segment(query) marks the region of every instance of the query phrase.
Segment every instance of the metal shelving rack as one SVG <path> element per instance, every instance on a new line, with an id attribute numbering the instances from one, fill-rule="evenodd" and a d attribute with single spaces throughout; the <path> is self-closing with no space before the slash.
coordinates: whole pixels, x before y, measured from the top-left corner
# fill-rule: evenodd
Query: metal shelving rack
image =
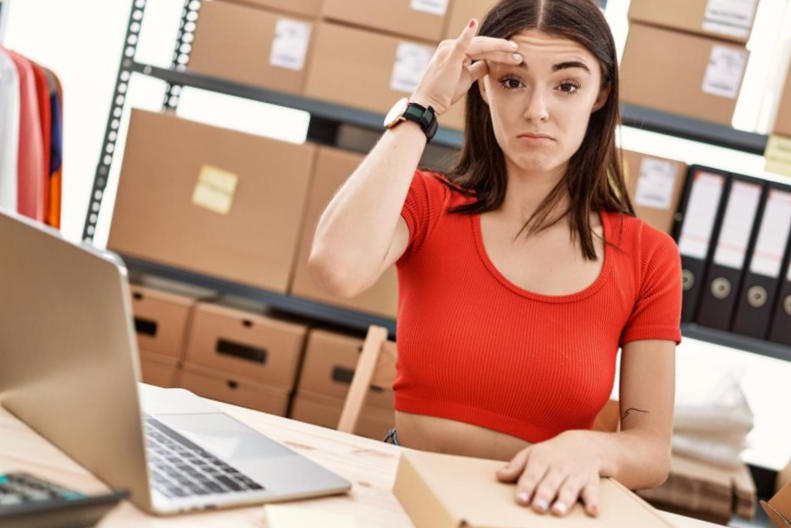
<path id="1" fill-rule="evenodd" d="M 380 131 L 383 115 L 282 93 L 188 72 L 189 52 L 199 16 L 201 0 L 185 0 L 171 69 L 139 63 L 135 59 L 136 49 L 147 0 L 134 0 L 128 24 L 124 50 L 118 72 L 114 95 L 83 233 L 83 239 L 89 243 L 93 240 L 104 193 L 113 158 L 131 74 L 136 73 L 160 79 L 168 84 L 163 106 L 164 110 L 176 110 L 183 87 L 190 87 L 306 111 L 312 115 L 307 139 L 324 144 L 333 144 L 340 124 L 349 124 Z M 395 334 L 395 320 L 349 310 L 167 266 L 122 254 L 130 272 L 160 277 L 214 290 L 267 304 L 275 309 L 359 330 L 365 330 L 371 323 L 388 327 L 391 335 Z M 623 105 L 623 121 L 625 125 L 755 154 L 763 154 L 768 137 L 736 130 L 725 126 L 629 105 Z M 684 336 L 775 358 L 791 361 L 791 347 L 776 344 L 685 323 L 681 328 Z M 452 148 L 460 148 L 463 137 L 462 132 L 441 128 L 433 143 Z"/>

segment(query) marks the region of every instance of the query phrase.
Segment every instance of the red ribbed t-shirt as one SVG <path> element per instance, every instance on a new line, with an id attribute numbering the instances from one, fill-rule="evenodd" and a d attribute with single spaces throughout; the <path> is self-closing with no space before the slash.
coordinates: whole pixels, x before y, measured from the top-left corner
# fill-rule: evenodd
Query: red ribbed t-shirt
<path id="1" fill-rule="evenodd" d="M 618 348 L 631 341 L 654 339 L 679 342 L 682 291 L 680 257 L 673 239 L 638 219 L 615 213 L 601 213 L 606 244 L 602 272 L 593 284 L 579 293 L 561 296 L 546 296 L 526 291 L 509 282 L 490 261 L 483 245 L 478 215 L 448 214 L 448 210 L 473 199 L 449 189 L 434 174 L 416 171 L 402 213 L 411 234 L 407 250 L 397 263 L 399 281 L 398 342 L 398 376 L 394 385 L 396 410 L 465 422 L 511 435 L 533 443 L 547 440 L 567 430 L 592 428 L 595 418 L 612 394 Z"/>

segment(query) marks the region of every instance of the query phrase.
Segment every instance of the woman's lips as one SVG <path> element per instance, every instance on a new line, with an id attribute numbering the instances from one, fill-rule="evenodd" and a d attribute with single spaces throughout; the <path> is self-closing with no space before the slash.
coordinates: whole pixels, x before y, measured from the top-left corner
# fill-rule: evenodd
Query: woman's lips
<path id="1" fill-rule="evenodd" d="M 548 135 L 542 134 L 526 133 L 528 134 L 520 134 L 518 138 L 522 144 L 529 146 L 545 146 L 554 143 L 554 139 Z"/>

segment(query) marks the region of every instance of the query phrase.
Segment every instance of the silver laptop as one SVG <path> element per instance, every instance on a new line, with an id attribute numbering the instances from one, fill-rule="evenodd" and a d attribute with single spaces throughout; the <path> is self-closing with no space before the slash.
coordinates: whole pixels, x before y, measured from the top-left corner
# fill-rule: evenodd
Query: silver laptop
<path id="1" fill-rule="evenodd" d="M 126 269 L 120 259 L 112 253 L 66 242 L 57 232 L 16 215 L 0 212 L 0 404 L 112 487 L 129 489 L 134 503 L 148 512 L 163 514 L 321 496 L 345 492 L 352 486 L 349 482 L 239 422 L 188 391 L 139 386 L 140 373 Z"/>

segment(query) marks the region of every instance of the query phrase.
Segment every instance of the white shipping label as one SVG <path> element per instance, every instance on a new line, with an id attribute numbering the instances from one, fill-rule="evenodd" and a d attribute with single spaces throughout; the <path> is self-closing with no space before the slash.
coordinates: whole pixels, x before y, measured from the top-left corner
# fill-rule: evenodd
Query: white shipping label
<path id="1" fill-rule="evenodd" d="M 735 181 L 732 186 L 714 257 L 714 263 L 719 265 L 737 269 L 742 269 L 760 201 L 761 189 L 759 185 Z"/>
<path id="2" fill-rule="evenodd" d="M 687 205 L 679 241 L 679 250 L 682 255 L 700 259 L 705 259 L 707 255 L 711 238 L 725 183 L 725 177 L 706 173 L 695 174 L 691 194 Z"/>
<path id="3" fill-rule="evenodd" d="M 774 190 L 769 193 L 750 268 L 751 272 L 773 278 L 779 277 L 784 253 L 791 231 L 791 193 Z"/>
<path id="4" fill-rule="evenodd" d="M 644 207 L 666 210 L 670 208 L 675 188 L 677 176 L 677 167 L 674 163 L 653 158 L 644 158 L 641 164 L 635 199 L 637 205 Z"/>
<path id="5" fill-rule="evenodd" d="M 402 91 L 410 94 L 415 91 L 423 75 L 427 68 L 434 53 L 434 49 L 430 47 L 407 42 L 401 42 L 398 47 L 396 60 L 394 64 L 390 85 L 393 90 Z"/>
<path id="6" fill-rule="evenodd" d="M 749 29 L 735 27 L 725 24 L 717 22 L 704 21 L 703 26 L 704 31 L 737 38 L 747 38 L 749 34 Z"/>
<path id="7" fill-rule="evenodd" d="M 718 24 L 722 26 L 744 31 L 744 36 L 746 36 L 752 24 L 758 0 L 709 0 L 706 9 L 704 19 L 704 29 L 706 24 Z"/>
<path id="8" fill-rule="evenodd" d="M 306 57 L 308 52 L 312 28 L 312 24 L 286 19 L 279 19 L 276 26 L 275 34 L 270 55 L 270 65 L 300 71 L 304 69 Z"/>
<path id="9" fill-rule="evenodd" d="M 411 0 L 411 7 L 413 10 L 427 13 L 440 16 L 444 16 L 446 14 L 448 6 L 448 0 Z"/>
<path id="10" fill-rule="evenodd" d="M 715 45 L 711 53 L 702 88 L 705 93 L 733 99 L 737 98 L 740 89 L 747 60 L 747 52 L 726 47 Z"/>

